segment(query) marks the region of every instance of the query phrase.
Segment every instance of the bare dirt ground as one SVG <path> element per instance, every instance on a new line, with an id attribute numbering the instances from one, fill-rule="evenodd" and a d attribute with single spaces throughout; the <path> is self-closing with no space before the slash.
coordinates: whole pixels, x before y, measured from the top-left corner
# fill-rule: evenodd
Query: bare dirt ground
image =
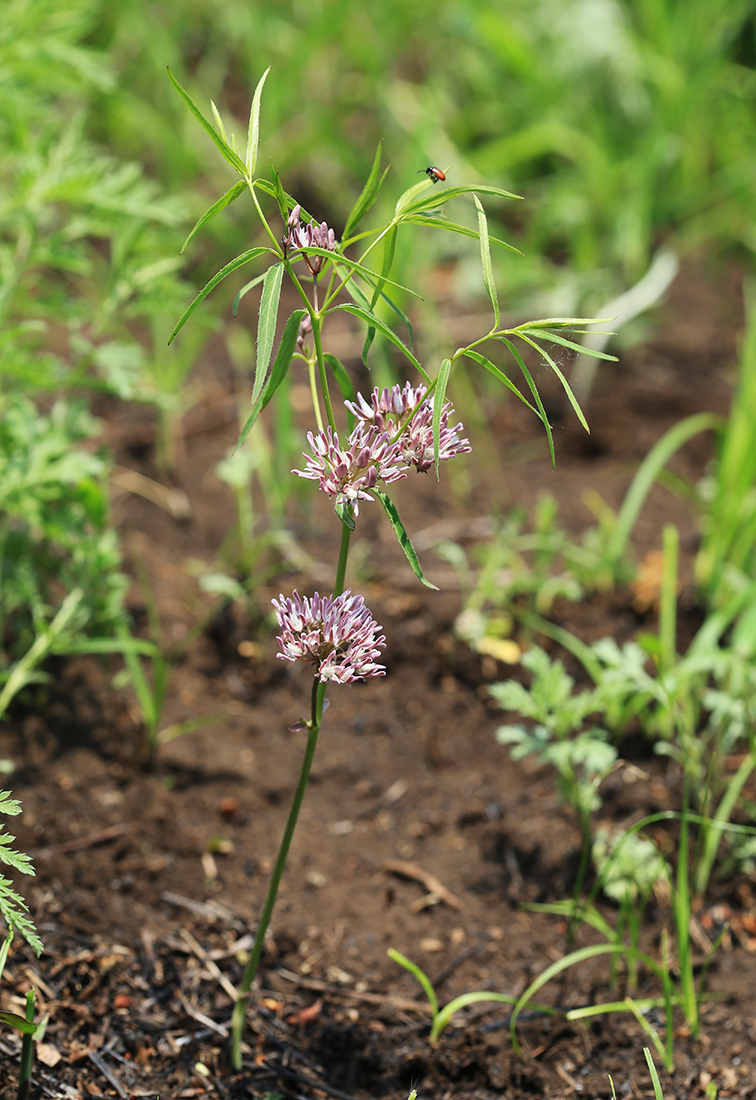
<path id="1" fill-rule="evenodd" d="M 434 1049 L 428 1042 L 428 1014 L 415 981 L 386 956 L 389 946 L 418 961 L 434 981 L 442 1002 L 476 988 L 516 994 L 566 950 L 564 922 L 520 906 L 569 896 L 580 832 L 546 770 L 513 762 L 494 736 L 502 718 L 487 694 L 488 683 L 522 671 L 470 653 L 452 634 L 461 599 L 453 572 L 427 548 L 439 534 L 468 543 L 484 517 L 531 503 L 544 488 L 558 497 L 561 523 L 576 534 L 591 520 L 581 494 L 593 488 L 616 508 L 639 461 L 668 426 L 698 410 L 728 410 L 741 314 L 738 273 L 697 266 L 679 277 L 654 337 L 603 369 L 588 409 L 591 437 L 556 410 L 557 468 L 552 472 L 537 430 L 509 402 L 492 412 L 489 441 L 469 457 L 467 479 L 450 498 L 449 479 L 411 478 L 397 487 L 396 501 L 439 593 L 420 588 L 376 507 L 366 505 L 359 520 L 360 574 L 352 579 L 387 634 L 386 678 L 334 690 L 263 962 L 257 1012 L 250 1011 L 243 1072 L 229 1069 L 225 1038 L 232 1002 L 297 777 L 305 736 L 287 731 L 308 707 L 309 670 L 275 660 L 276 642 L 260 624 L 234 609 L 217 618 L 173 665 L 163 725 L 220 712 L 218 723 L 162 746 L 152 770 L 139 766 L 140 722 L 130 694 L 110 687 L 114 669 L 89 658 L 58 662 L 52 686 L 18 701 L 0 733 L 0 753 L 18 764 L 9 784 L 25 808 L 12 830 L 35 861 L 38 877 L 24 887 L 47 950 L 39 961 L 17 940 L 2 984 L 3 1007 L 17 1010 L 31 982 L 50 1021 L 34 1079 L 39 1097 L 252 1097 L 275 1091 L 287 1097 L 403 1097 L 415 1086 L 421 1099 L 608 1097 L 610 1073 L 619 1097 L 651 1096 L 642 1029 L 629 1014 L 596 1018 L 587 1025 L 525 1012 L 518 1028 L 524 1055 L 511 1051 L 505 1005 L 462 1012 Z M 119 495 L 114 504 L 132 572 L 147 569 L 167 644 L 180 643 L 209 605 L 186 566 L 195 559 L 211 563 L 233 519 L 233 500 L 212 471 L 238 432 L 224 369 L 205 370 L 203 400 L 189 415 L 175 483 L 189 496 L 192 517 L 181 522 L 139 496 Z M 695 1042 L 681 1025 L 675 1038 L 676 1074 L 662 1077 L 666 1097 L 700 1097 L 712 1081 L 723 1097 L 756 1093 L 756 901 L 751 881 L 741 877 L 716 886 L 698 918 L 704 933 L 726 914 L 731 926 L 709 972 L 702 1038 Z M 649 778 L 621 771 L 605 782 L 602 820 L 621 823 L 680 804 L 676 776 L 637 739 L 622 750 Z M 261 609 L 281 590 L 327 591 L 339 532 L 325 501 L 312 498 L 291 520 L 291 530 L 316 562 L 307 570 L 277 578 L 258 596 Z M 554 618 L 588 642 L 608 634 L 623 640 L 653 625 L 653 614 L 634 611 L 631 591 L 556 606 Z M 121 464 L 154 478 L 154 422 L 144 410 L 104 404 L 105 439 Z M 594 959 L 540 990 L 539 998 L 563 1009 L 614 998 L 606 960 Z M 663 522 L 677 522 L 688 557 L 695 547 L 696 527 L 683 503 L 655 487 L 635 532 L 638 556 L 659 547 Z M 697 480 L 711 457 L 711 438 L 701 436 L 674 458 L 674 471 Z M 0 1035 L 0 1099 L 15 1097 L 18 1048 L 12 1033 Z M 642 944 L 656 956 L 672 915 L 660 900 L 648 910 Z M 135 583 L 131 598 L 136 622 L 147 631 L 144 599 Z M 642 991 L 658 995 L 652 976 L 641 974 Z M 584 928 L 576 943 L 597 942 Z"/>

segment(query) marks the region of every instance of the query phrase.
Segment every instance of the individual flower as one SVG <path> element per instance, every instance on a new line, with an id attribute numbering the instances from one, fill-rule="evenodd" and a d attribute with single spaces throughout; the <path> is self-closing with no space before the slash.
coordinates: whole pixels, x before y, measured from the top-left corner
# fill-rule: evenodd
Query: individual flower
<path id="1" fill-rule="evenodd" d="M 365 424 L 372 423 L 382 432 L 393 438 L 401 431 L 397 439 L 402 459 L 409 465 L 414 465 L 419 472 L 426 472 L 434 463 L 433 430 L 433 405 L 426 397 L 427 390 L 425 386 L 412 387 L 408 381 L 403 388 L 398 384 L 390 389 L 374 388 L 369 403 L 358 393 L 356 402 L 345 402 L 347 408 Z M 458 454 L 471 451 L 469 440 L 459 437 L 464 425 L 449 426 L 449 417 L 454 410 L 450 402 L 442 406 L 439 436 L 439 460 L 447 460 Z"/>
<path id="2" fill-rule="evenodd" d="M 272 600 L 281 632 L 277 639 L 281 650 L 276 657 L 291 661 L 302 660 L 316 665 L 316 674 L 321 682 L 347 683 L 373 676 L 385 675 L 385 667 L 375 662 L 386 642 L 361 595 L 354 595 L 348 590 L 336 597 L 314 594 L 312 598 L 302 597 L 295 590 L 290 598 L 281 596 Z"/>
<path id="3" fill-rule="evenodd" d="M 313 255 L 308 255 L 305 250 L 309 248 L 316 247 L 329 251 L 334 251 L 336 246 L 334 231 L 323 221 L 319 226 L 315 223 L 307 224 L 302 224 L 300 218 L 301 208 L 298 203 L 290 213 L 287 224 L 289 229 L 288 237 L 284 238 L 284 243 L 286 250 L 298 250 L 303 252 L 303 258 L 312 275 L 317 276 L 322 269 L 326 261 L 324 257 Z"/>
<path id="4" fill-rule="evenodd" d="M 307 436 L 313 455 L 304 454 L 307 469 L 291 471 L 302 477 L 319 482 L 321 490 L 341 504 L 350 504 L 356 517 L 359 513 L 359 500 L 374 500 L 369 491 L 380 481 L 387 484 L 405 477 L 407 466 L 402 460 L 398 443 L 392 443 L 388 435 L 374 424 L 367 424 L 360 421 L 349 437 L 345 447 L 341 446 L 338 434 L 329 426 L 315 434 L 309 431 Z"/>

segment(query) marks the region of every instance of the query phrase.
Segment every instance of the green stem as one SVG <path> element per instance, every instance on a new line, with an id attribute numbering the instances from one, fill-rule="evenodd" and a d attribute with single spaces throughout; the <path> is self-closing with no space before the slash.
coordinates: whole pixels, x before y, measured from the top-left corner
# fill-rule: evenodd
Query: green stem
<path id="1" fill-rule="evenodd" d="M 342 529 L 340 549 L 334 588 L 334 597 L 341 595 L 344 589 L 346 570 L 352 529 L 346 523 L 342 523 Z"/>
<path id="2" fill-rule="evenodd" d="M 280 883 L 306 789 L 315 753 L 322 717 L 326 686 L 316 675 L 313 682 L 311 718 L 307 744 L 301 767 L 299 779 L 294 795 L 265 900 L 250 956 L 245 969 L 232 1015 L 231 1030 L 232 1046 L 231 1055 L 233 1067 L 237 1070 L 241 1069 L 241 1039 L 251 987 L 256 976 L 267 930 L 273 913 Z"/>
<path id="3" fill-rule="evenodd" d="M 25 1033 L 22 1038 L 22 1042 L 19 1075 L 19 1084 L 17 1094 L 17 1100 L 29 1100 L 32 1077 L 33 1053 L 33 1034 Z M 35 997 L 33 988 L 27 992 L 25 1017 L 28 1022 L 33 1022 Z"/>
<path id="4" fill-rule="evenodd" d="M 329 392 L 327 375 L 322 344 L 322 317 L 316 313 L 312 313 L 312 330 L 324 403 L 328 422 L 332 429 L 336 432 L 336 426 Z"/>

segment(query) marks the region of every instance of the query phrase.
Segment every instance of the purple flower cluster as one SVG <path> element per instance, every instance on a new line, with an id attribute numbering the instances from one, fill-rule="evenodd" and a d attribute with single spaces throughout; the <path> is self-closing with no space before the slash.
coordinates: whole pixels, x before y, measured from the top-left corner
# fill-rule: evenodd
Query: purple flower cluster
<path id="1" fill-rule="evenodd" d="M 431 402 L 424 399 L 427 391 L 425 386 L 412 387 L 408 381 L 403 388 L 398 385 L 380 391 L 376 386 L 371 395 L 370 404 L 358 393 L 356 402 L 346 402 L 347 407 L 363 422 L 375 424 L 380 431 L 394 438 L 400 432 L 397 439 L 403 461 L 409 466 L 414 465 L 419 472 L 427 472 L 434 463 L 433 434 L 433 407 Z M 459 434 L 463 429 L 462 423 L 450 428 L 448 421 L 453 408 L 450 402 L 443 405 L 440 422 L 439 443 L 439 457 L 442 461 L 472 450 L 468 440 L 460 438 Z"/>
<path id="2" fill-rule="evenodd" d="M 317 255 L 308 255 L 305 250 L 309 248 L 316 247 L 329 251 L 334 251 L 336 244 L 334 231 L 323 221 L 319 226 L 315 223 L 309 224 L 302 224 L 300 219 L 301 207 L 298 203 L 291 212 L 288 219 L 289 234 L 284 240 L 286 248 L 293 251 L 298 250 L 303 252 L 303 258 L 312 275 L 317 276 L 326 262 L 325 258 Z"/>
<path id="3" fill-rule="evenodd" d="M 405 477 L 405 467 L 401 460 L 400 449 L 397 443 L 391 443 L 389 436 L 373 425 L 368 426 L 360 422 L 349 436 L 345 447 L 340 446 L 339 437 L 330 427 L 315 434 L 309 431 L 307 435 L 313 456 L 304 455 L 307 469 L 291 471 L 302 477 L 319 482 L 321 490 L 341 504 L 350 504 L 356 517 L 359 513 L 359 500 L 373 500 L 368 490 L 374 488 L 379 480 L 387 484 Z"/>
<path id="4" fill-rule="evenodd" d="M 337 435 L 331 428 L 307 435 L 313 455 L 304 454 L 307 469 L 291 471 L 302 477 L 319 482 L 321 490 L 341 504 L 350 504 L 356 517 L 359 513 L 359 500 L 373 500 L 370 492 L 380 480 L 386 485 L 406 476 L 406 471 L 413 465 L 421 472 L 426 472 L 433 464 L 432 404 L 425 401 L 426 387 L 414 388 L 407 382 L 404 387 L 398 385 L 382 391 L 375 387 L 369 405 L 359 393 L 356 402 L 344 402 L 359 420 L 343 448 Z M 471 449 L 468 441 L 459 437 L 462 423 L 450 428 L 448 422 L 452 406 L 448 403 L 443 406 L 440 427 L 440 459 L 446 460 Z"/>
<path id="5" fill-rule="evenodd" d="M 282 595 L 272 600 L 281 632 L 277 639 L 281 652 L 276 655 L 280 658 L 291 661 L 301 660 L 314 663 L 317 667 L 317 676 L 321 682 L 347 683 L 373 676 L 385 675 L 385 667 L 375 663 L 386 643 L 384 636 L 379 634 L 381 628 L 374 620 L 361 595 L 352 595 L 349 589 L 337 597 L 321 596 L 316 592 L 312 598 L 302 597 L 294 590 L 290 599 Z"/>

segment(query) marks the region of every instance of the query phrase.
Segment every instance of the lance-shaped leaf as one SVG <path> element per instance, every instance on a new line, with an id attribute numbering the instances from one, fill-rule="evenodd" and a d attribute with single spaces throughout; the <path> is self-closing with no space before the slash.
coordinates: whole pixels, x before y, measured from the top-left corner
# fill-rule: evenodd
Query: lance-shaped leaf
<path id="1" fill-rule="evenodd" d="M 254 176 L 257 160 L 259 141 L 260 109 L 262 90 L 271 67 L 267 68 L 258 83 L 254 93 L 250 113 L 245 161 L 246 165 L 247 177 L 251 180 Z"/>
<path id="2" fill-rule="evenodd" d="M 181 248 L 181 253 L 183 253 L 189 244 L 201 229 L 210 221 L 222 210 L 235 200 L 242 192 L 246 190 L 247 185 L 244 180 L 240 180 L 227 192 L 205 211 L 195 224 Z"/>
<path id="3" fill-rule="evenodd" d="M 479 352 L 472 349 L 467 349 L 464 353 L 466 357 L 471 359 L 475 362 L 482 366 L 501 382 L 523 403 L 534 413 L 540 418 L 540 413 L 538 409 L 527 400 L 510 378 L 486 357 Z"/>
<path id="4" fill-rule="evenodd" d="M 450 221 L 440 213 L 436 215 L 424 214 L 412 215 L 403 219 L 405 223 L 441 229 L 467 236 L 478 240 L 478 233 L 474 230 L 461 224 Z M 518 255 L 524 254 L 514 246 L 498 238 L 489 235 L 489 243 L 494 244 Z"/>
<path id="5" fill-rule="evenodd" d="M 264 272 L 251 280 L 242 287 L 234 298 L 232 309 L 234 319 L 236 319 L 239 305 L 241 301 L 246 295 L 251 290 L 264 281 L 266 273 Z"/>
<path id="6" fill-rule="evenodd" d="M 374 287 L 373 293 L 370 305 L 371 310 L 374 308 L 383 288 L 388 280 L 388 275 L 393 265 L 395 251 L 397 232 L 396 226 L 389 226 L 384 237 L 383 259 L 380 276 Z"/>
<path id="7" fill-rule="evenodd" d="M 388 169 L 387 167 L 381 175 L 380 171 L 380 165 L 382 149 L 382 140 L 378 146 L 370 173 L 363 189 L 348 217 L 343 232 L 343 239 L 349 238 L 357 225 L 362 218 L 372 206 L 377 198 Z"/>
<path id="8" fill-rule="evenodd" d="M 519 330 L 518 335 L 535 349 L 549 364 L 560 381 L 568 399 L 574 410 L 582 426 L 590 435 L 590 429 L 579 405 L 566 378 L 554 360 L 542 346 L 532 339 L 527 336 L 525 330 Z"/>
<path id="9" fill-rule="evenodd" d="M 352 303 L 335 306 L 334 310 L 343 310 L 351 313 L 361 319 L 369 326 L 373 327 L 380 332 L 403 353 L 429 385 L 431 381 L 429 376 L 415 356 L 397 335 L 379 318 L 375 314 Z"/>
<path id="10" fill-rule="evenodd" d="M 216 286 L 231 273 L 260 256 L 267 253 L 279 258 L 272 248 L 262 247 L 257 247 L 244 252 L 226 265 L 209 280 L 177 322 L 168 339 L 169 345 L 176 335 L 201 303 Z"/>
<path id="11" fill-rule="evenodd" d="M 438 590 L 436 586 L 426 579 L 422 571 L 417 554 L 401 521 L 397 509 L 387 494 L 380 490 L 374 488 L 370 490 L 381 503 L 388 517 L 398 541 L 403 550 L 408 561 L 419 580 L 426 586 L 434 590 Z"/>
<path id="12" fill-rule="evenodd" d="M 289 258 L 292 263 L 300 259 L 304 260 L 305 255 L 313 255 L 320 256 L 334 263 L 343 264 L 351 271 L 362 276 L 367 281 L 371 287 L 386 284 L 408 293 L 422 301 L 422 296 L 410 288 L 382 276 L 377 275 L 374 271 L 345 256 L 341 252 L 337 252 L 315 246 L 308 246 L 301 249 L 290 250 Z"/>
<path id="13" fill-rule="evenodd" d="M 517 363 L 533 396 L 537 410 L 537 414 L 543 423 L 547 436 L 552 467 L 555 465 L 555 456 L 552 429 L 539 394 L 537 387 L 519 351 L 512 341 L 503 336 L 499 337 L 508 349 Z"/>
<path id="14" fill-rule="evenodd" d="M 38 1025 L 32 1021 L 28 1021 L 23 1017 L 15 1013 L 2 1011 L 0 1014 L 0 1021 L 26 1035 L 33 1035 L 36 1031 Z"/>
<path id="15" fill-rule="evenodd" d="M 178 82 L 168 67 L 168 75 L 171 82 L 195 117 L 208 134 L 213 142 L 227 161 L 243 176 L 245 175 L 245 165 L 239 157 L 208 120 L 185 90 Z"/>
<path id="16" fill-rule="evenodd" d="M 477 214 L 483 282 L 493 307 L 495 322 L 495 328 L 499 328 L 500 320 L 500 311 L 493 270 L 488 235 L 488 225 L 484 209 L 477 195 L 473 194 Z"/>
<path id="17" fill-rule="evenodd" d="M 254 404 L 263 386 L 274 342 L 284 268 L 282 263 L 271 266 L 265 274 L 259 312 L 256 368 L 251 401 Z"/>
<path id="18" fill-rule="evenodd" d="M 508 192 L 501 188 L 492 185 L 478 184 L 444 188 L 437 192 L 426 194 L 418 198 L 413 198 L 401 209 L 402 220 L 409 215 L 417 214 L 429 210 L 437 209 L 454 198 L 470 194 L 488 195 L 500 198 L 515 199 L 521 199 L 521 196 Z M 412 189 L 404 194 L 409 196 Z M 416 185 L 419 189 L 425 185 Z"/>
<path id="19" fill-rule="evenodd" d="M 433 399 L 433 414 L 432 421 L 434 456 L 435 469 L 437 481 L 439 478 L 440 427 L 447 386 L 452 366 L 451 360 L 447 358 L 442 362 L 436 382 L 436 386 Z"/>
<path id="20" fill-rule="evenodd" d="M 295 350 L 300 325 L 306 311 L 302 309 L 293 312 L 287 320 L 276 357 L 269 377 L 258 397 L 244 425 L 237 444 L 237 448 L 241 445 L 251 429 L 260 413 L 267 405 L 286 376 Z"/>

